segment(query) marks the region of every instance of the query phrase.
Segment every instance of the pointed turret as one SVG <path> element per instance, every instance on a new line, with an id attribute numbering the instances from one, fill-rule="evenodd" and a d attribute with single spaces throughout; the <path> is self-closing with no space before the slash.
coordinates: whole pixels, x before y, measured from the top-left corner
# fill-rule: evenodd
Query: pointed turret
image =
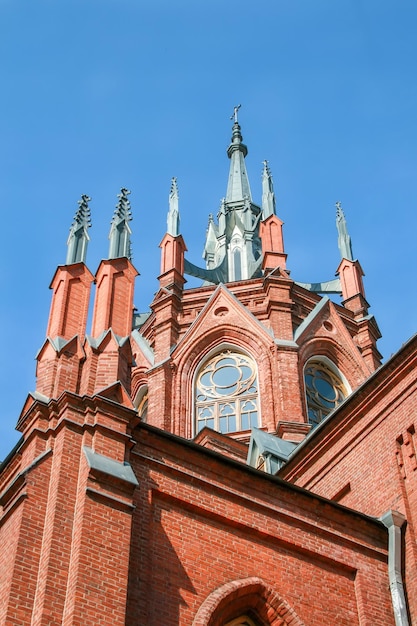
<path id="1" fill-rule="evenodd" d="M 231 142 L 227 151 L 228 156 L 231 160 L 226 197 L 226 203 L 232 202 L 241 201 L 247 196 L 251 202 L 252 198 L 245 163 L 245 158 L 248 153 L 247 146 L 242 143 L 243 138 L 241 134 L 241 130 L 238 121 L 238 111 L 241 106 L 241 105 L 234 107 L 234 115 L 230 118 L 234 120 Z"/>
<path id="2" fill-rule="evenodd" d="M 284 250 L 283 229 L 283 222 L 277 217 L 275 207 L 275 197 L 271 172 L 266 159 L 263 163 L 262 184 L 262 221 L 260 227 L 260 234 L 262 245 L 262 268 L 264 272 L 269 272 L 280 266 L 281 270 L 286 268 L 286 260 L 287 256 Z"/>
<path id="3" fill-rule="evenodd" d="M 177 179 L 173 176 L 171 183 L 171 187 L 169 197 L 169 209 L 167 219 L 167 232 L 174 237 L 178 236 L 180 232 L 180 226 L 179 203 L 179 196 L 177 183 Z"/>
<path id="4" fill-rule="evenodd" d="M 109 237 L 110 241 L 109 258 L 101 261 L 96 274 L 96 289 L 92 328 L 92 338 L 98 338 L 104 332 L 111 330 L 120 337 L 126 337 L 130 332 L 132 327 L 134 280 L 138 273 L 131 263 L 131 243 L 130 239 L 131 231 L 129 223 L 132 219 L 130 203 L 127 197 L 131 192 L 123 187 L 118 195 L 119 201 L 113 216 Z"/>
<path id="5" fill-rule="evenodd" d="M 159 277 L 160 286 L 173 288 L 182 290 L 185 281 L 183 276 L 184 270 L 184 254 L 186 247 L 180 232 L 179 197 L 177 179 L 172 177 L 169 198 L 169 208 L 167 216 L 167 231 L 160 245 L 161 251 L 161 273 Z"/>
<path id="6" fill-rule="evenodd" d="M 179 196 L 176 178 L 172 178 L 169 196 L 169 207 L 167 219 L 167 230 L 160 244 L 161 252 L 161 272 L 158 278 L 160 289 L 156 294 L 151 306 L 155 317 L 155 342 L 153 347 L 156 360 L 162 361 L 168 358 L 171 349 L 178 341 L 180 326 L 178 322 L 181 310 L 183 288 L 186 281 L 184 277 L 184 256 L 187 249 L 182 236 L 179 231 Z"/>
<path id="7" fill-rule="evenodd" d="M 263 163 L 262 186 L 262 219 L 265 220 L 271 215 L 275 215 L 275 195 L 274 193 L 272 176 L 268 165 L 268 161 L 265 160 Z"/>
<path id="8" fill-rule="evenodd" d="M 52 339 L 61 338 L 68 340 L 77 335 L 83 337 L 85 333 L 87 320 L 91 285 L 93 281 L 93 276 L 85 265 L 87 245 L 89 240 L 87 230 L 91 225 L 91 218 L 88 203 L 91 199 L 88 195 L 82 195 L 80 201 L 78 201 L 79 207 L 74 217 L 67 243 L 68 248 L 65 266 L 58 266 L 51 283 L 50 287 L 53 291 L 51 306 L 47 330 L 47 336 Z"/>
<path id="9" fill-rule="evenodd" d="M 89 238 L 87 229 L 91 227 L 91 215 L 88 203 L 91 199 L 89 196 L 84 194 L 78 202 L 79 207 L 74 217 L 67 242 L 68 249 L 67 250 L 66 265 L 68 265 L 80 262 L 85 263 L 86 259 L 86 255 Z"/>
<path id="10" fill-rule="evenodd" d="M 341 259 L 347 259 L 353 262 L 353 254 L 352 250 L 351 239 L 348 233 L 347 229 L 347 225 L 344 213 L 340 202 L 338 201 L 335 206 L 336 206 L 336 224 L 338 232 L 338 245 L 341 257 Z"/>
<path id="11" fill-rule="evenodd" d="M 342 305 L 353 312 L 356 319 L 365 319 L 368 314 L 368 304 L 365 297 L 365 292 L 363 282 L 364 273 L 358 260 L 353 259 L 351 240 L 347 230 L 347 226 L 345 217 L 340 201 L 336 202 L 336 224 L 338 232 L 338 245 L 341 257 L 341 261 L 336 273 L 340 280 L 342 295 Z M 375 356 L 375 348 L 376 340 L 374 336 L 370 341 L 368 328 L 358 340 L 364 354 L 369 351 L 371 362 L 374 366 L 378 360 L 378 356 Z"/>
<path id="12" fill-rule="evenodd" d="M 82 195 L 77 212 L 74 217 L 67 243 L 68 248 L 66 260 L 66 264 L 57 268 L 50 286 L 53 292 L 47 330 L 47 338 L 37 356 L 37 391 L 48 397 L 56 398 L 65 390 L 77 393 L 81 367 L 85 356 L 82 346 L 84 340 L 88 315 L 91 286 L 94 278 L 85 264 L 87 247 L 89 239 L 87 232 L 91 224 L 88 202 L 92 199 L 86 195 Z"/>
<path id="13" fill-rule="evenodd" d="M 217 243 L 217 228 L 214 222 L 213 214 L 210 214 L 206 233 L 206 241 L 204 250 L 203 257 L 206 261 L 207 268 L 211 268 L 214 267 L 214 257 L 216 249 Z"/>
<path id="14" fill-rule="evenodd" d="M 222 234 L 225 232 L 226 226 L 226 199 L 223 197 L 221 200 L 218 215 L 217 213 L 218 223 L 219 225 L 218 232 Z"/>
<path id="15" fill-rule="evenodd" d="M 109 258 L 113 259 L 125 257 L 131 260 L 131 242 L 130 240 L 131 230 L 129 226 L 129 222 L 132 218 L 130 203 L 127 197 L 131 192 L 125 188 L 122 188 L 120 194 L 118 194 L 119 202 L 116 207 L 111 224 L 111 227 L 109 235 L 110 244 L 109 249 Z"/>

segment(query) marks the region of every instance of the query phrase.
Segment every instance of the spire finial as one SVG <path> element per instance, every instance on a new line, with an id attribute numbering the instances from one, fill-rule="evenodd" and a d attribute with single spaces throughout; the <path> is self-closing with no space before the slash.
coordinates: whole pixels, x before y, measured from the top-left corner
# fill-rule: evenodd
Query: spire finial
<path id="1" fill-rule="evenodd" d="M 342 259 L 353 260 L 353 256 L 351 240 L 347 230 L 347 225 L 344 213 L 342 207 L 341 202 L 337 201 L 335 205 L 336 207 L 336 224 L 338 232 L 338 245 L 340 253 Z"/>
<path id="2" fill-rule="evenodd" d="M 230 119 L 235 121 L 233 122 L 238 125 L 238 111 L 241 107 L 241 104 L 234 106 L 232 117 L 231 115 Z"/>
<path id="3" fill-rule="evenodd" d="M 244 160 L 248 152 L 247 146 L 243 143 L 243 139 L 238 121 L 238 111 L 241 106 L 240 104 L 234 107 L 234 112 L 230 119 L 234 120 L 231 142 L 227 151 L 228 156 L 231 161 L 230 165 L 228 185 L 226 195 L 226 202 L 243 201 L 245 196 L 252 198 Z"/>
<path id="4" fill-rule="evenodd" d="M 87 247 L 89 239 L 87 230 L 91 225 L 91 215 L 88 203 L 92 199 L 87 195 L 83 194 L 78 202 L 79 207 L 74 217 L 67 242 L 68 247 L 66 261 L 67 265 L 80 262 L 85 263 L 86 257 Z"/>
<path id="5" fill-rule="evenodd" d="M 130 239 L 131 231 L 128 222 L 132 220 L 132 215 L 130 207 L 130 203 L 127 196 L 131 193 L 128 189 L 122 187 L 120 194 L 117 195 L 119 201 L 113 216 L 109 236 L 110 241 L 109 254 L 109 259 L 116 258 L 126 257 L 131 261 L 131 243 Z"/>
<path id="6" fill-rule="evenodd" d="M 275 195 L 273 186 L 273 182 L 271 172 L 267 160 L 263 160 L 262 187 L 262 216 L 263 220 L 264 220 L 271 215 L 275 214 Z"/>
<path id="7" fill-rule="evenodd" d="M 179 195 L 176 176 L 171 179 L 171 185 L 169 197 L 169 209 L 167 219 L 167 232 L 174 237 L 179 236 L 180 226 L 179 203 Z"/>

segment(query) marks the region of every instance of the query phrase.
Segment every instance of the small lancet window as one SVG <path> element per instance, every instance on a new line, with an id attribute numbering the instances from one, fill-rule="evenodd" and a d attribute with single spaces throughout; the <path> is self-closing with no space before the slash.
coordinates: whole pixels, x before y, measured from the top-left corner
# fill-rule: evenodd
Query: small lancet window
<path id="1" fill-rule="evenodd" d="M 148 395 L 146 395 L 143 399 L 139 407 L 138 408 L 138 412 L 140 418 L 141 416 L 142 421 L 146 422 L 147 420 L 148 406 Z"/>
<path id="2" fill-rule="evenodd" d="M 325 359 L 312 359 L 305 365 L 304 375 L 307 405 L 308 421 L 313 427 L 317 425 L 334 409 L 345 399 L 348 394 L 348 389 L 336 367 L 331 365 Z"/>
<path id="3" fill-rule="evenodd" d="M 241 252 L 239 248 L 236 248 L 233 253 L 234 271 L 234 280 L 239 282 L 242 278 L 241 256 Z"/>
<path id="4" fill-rule="evenodd" d="M 258 389 L 256 365 L 250 357 L 241 353 L 226 350 L 219 353 L 206 362 L 197 374 L 195 393 L 196 432 L 200 432 L 206 426 L 222 433 L 227 433 L 250 429 L 258 425 Z"/>
<path id="5" fill-rule="evenodd" d="M 138 414 L 142 421 L 145 422 L 147 421 L 148 405 L 148 389 L 147 385 L 143 385 L 140 389 L 136 396 L 134 403 L 137 409 Z"/>

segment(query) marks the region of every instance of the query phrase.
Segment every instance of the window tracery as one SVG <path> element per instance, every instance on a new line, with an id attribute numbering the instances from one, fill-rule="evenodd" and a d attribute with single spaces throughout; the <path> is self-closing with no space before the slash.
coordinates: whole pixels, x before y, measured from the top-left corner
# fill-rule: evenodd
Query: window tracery
<path id="1" fill-rule="evenodd" d="M 225 350 L 212 357 L 198 372 L 196 381 L 195 394 L 196 433 L 206 426 L 222 433 L 226 433 L 249 429 L 258 426 L 258 390 L 256 366 L 253 360 L 246 355 L 229 350 Z"/>
<path id="2" fill-rule="evenodd" d="M 345 399 L 348 394 L 347 388 L 337 370 L 323 359 L 312 359 L 305 365 L 304 375 L 307 406 L 308 421 L 313 427 L 317 425 L 334 409 Z"/>

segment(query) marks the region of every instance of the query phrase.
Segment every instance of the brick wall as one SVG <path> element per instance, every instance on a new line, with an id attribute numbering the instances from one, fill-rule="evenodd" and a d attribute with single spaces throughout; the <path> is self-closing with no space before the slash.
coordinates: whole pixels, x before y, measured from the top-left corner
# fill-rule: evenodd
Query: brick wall
<path id="1" fill-rule="evenodd" d="M 348 402 L 337 409 L 331 418 L 313 433 L 290 462 L 279 471 L 281 476 L 307 489 L 367 514 L 379 517 L 391 508 L 405 515 L 407 522 L 405 533 L 405 570 L 409 604 L 413 621 L 417 621 L 417 599 L 414 591 L 417 587 L 417 463 L 416 459 L 417 443 L 417 382 L 415 373 L 417 365 L 417 340 L 415 336 L 389 361 L 352 395 Z"/>
<path id="2" fill-rule="evenodd" d="M 125 624 L 125 614 L 132 511 L 132 492 L 137 482 L 126 479 L 124 461 L 129 449 L 127 431 L 130 420 L 135 420 L 135 412 L 105 398 L 91 398 L 87 401 L 70 394 L 63 394 L 59 400 L 44 404 L 38 401 L 32 403 L 18 424 L 26 436 L 18 453 L 6 466 L 0 478 L 0 625 L 25 625 Z M 87 459 L 85 445 L 94 447 L 93 459 L 100 459 L 96 469 Z"/>
<path id="3" fill-rule="evenodd" d="M 313 624 L 391 624 L 393 619 L 388 588 L 387 559 L 387 534 L 381 524 L 320 500 L 277 480 L 190 444 L 184 443 L 144 425 L 134 435 L 137 440 L 131 459 L 140 484 L 135 495 L 136 510 L 133 521 L 127 611 L 127 623 L 137 623 L 191 626 L 202 604 L 215 590 L 232 581 L 258 577 L 294 611 L 302 623 Z M 233 618 L 233 610 L 230 606 L 228 617 Z M 243 612 L 241 603 L 234 609 Z"/>

